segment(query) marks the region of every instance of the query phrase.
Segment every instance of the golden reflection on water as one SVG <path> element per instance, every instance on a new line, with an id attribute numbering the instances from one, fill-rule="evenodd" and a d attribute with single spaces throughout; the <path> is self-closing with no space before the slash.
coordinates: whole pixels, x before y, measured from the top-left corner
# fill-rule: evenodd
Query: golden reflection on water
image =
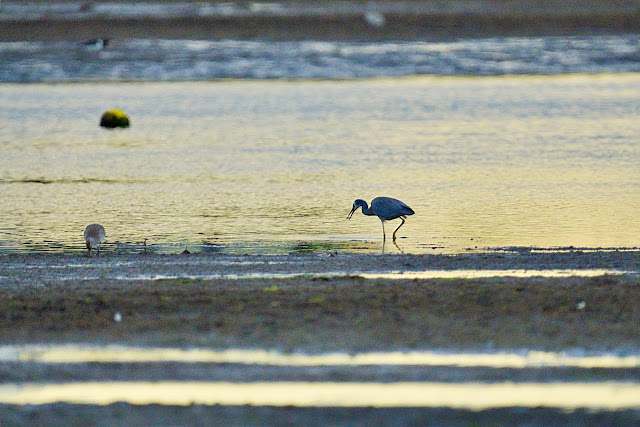
<path id="1" fill-rule="evenodd" d="M 611 382 L 603 383 L 494 383 L 490 384 L 468 383 L 342 383 L 320 382 L 258 382 L 254 383 L 202 382 L 92 382 L 94 383 L 0 385 L 0 402 L 7 404 L 44 404 L 58 402 L 103 405 L 119 402 L 126 402 L 138 405 L 158 404 L 167 405 L 226 405 L 350 407 L 442 407 L 463 408 L 476 410 L 516 406 L 531 407 L 543 406 L 570 409 L 581 408 L 604 409 L 610 410 L 640 407 L 640 384 Z"/>
<path id="2" fill-rule="evenodd" d="M 124 275 L 117 275 L 111 278 L 118 280 L 174 280 L 178 279 L 201 280 L 207 280 L 226 279 L 230 280 L 249 279 L 279 279 L 301 277 L 333 277 L 358 276 L 367 279 L 388 279 L 392 280 L 411 279 L 469 279 L 492 278 L 532 278 L 536 277 L 553 278 L 580 277 L 599 277 L 609 275 L 613 276 L 620 275 L 638 275 L 637 271 L 594 269 L 576 270 L 572 269 L 550 270 L 436 270 L 414 271 L 401 271 L 386 273 L 372 273 L 352 272 L 348 274 L 344 272 L 300 273 L 227 273 L 192 275 L 139 274 L 134 276 Z M 96 276 L 83 276 L 85 280 L 98 278 Z"/>
<path id="3" fill-rule="evenodd" d="M 225 350 L 127 347 L 123 346 L 101 346 L 44 345 L 0 346 L 0 361 L 12 361 L 46 363 L 132 363 L 155 362 L 206 363 L 227 363 L 284 366 L 339 366 L 394 365 L 508 368 L 555 367 L 600 368 L 631 368 L 640 367 L 640 355 L 617 356 L 612 354 L 579 356 L 562 353 L 535 351 L 516 353 L 452 353 L 427 351 L 417 352 L 381 352 L 361 353 L 352 355 L 343 353 L 315 354 L 281 353 L 276 351 L 231 349 Z"/>
<path id="4" fill-rule="evenodd" d="M 640 384 L 631 382 L 547 383 L 444 383 L 422 382 L 379 383 L 361 382 L 258 382 L 242 383 L 216 382 L 135 381 L 129 382 L 27 383 L 0 385 L 0 403 L 24 405 L 58 402 L 103 405 L 119 402 L 135 404 L 190 405 L 194 404 L 217 405 L 323 406 L 346 407 L 449 407 L 475 410 L 517 406 L 529 407 L 586 408 L 611 410 L 629 408 L 640 408 Z M 0 346 L 0 361 L 30 363 L 151 363 L 155 362 L 241 364 L 301 367 L 328 366 L 440 366 L 526 369 L 531 368 L 572 367 L 588 369 L 627 368 L 640 368 L 640 357 L 607 355 L 577 356 L 559 353 L 533 351 L 518 353 L 375 352 L 351 355 L 340 353 L 311 355 L 305 354 L 285 354 L 273 351 L 255 350 L 224 350 L 126 347 L 120 346 L 93 347 L 89 346 L 25 346 Z"/>
<path id="5" fill-rule="evenodd" d="M 380 251 L 381 229 L 378 219 L 359 215 L 350 221 L 344 219 L 354 199 L 390 195 L 406 202 L 417 212 L 400 231 L 399 245 L 406 253 L 499 246 L 531 246 L 632 247 L 638 244 L 640 195 L 640 119 L 640 75 L 607 76 L 557 76 L 526 78 L 387 79 L 344 82 L 310 81 L 143 83 L 39 85 L 0 85 L 0 155 L 4 160 L 0 180 L 3 202 L 0 206 L 0 250 L 82 250 L 82 231 L 89 222 L 101 222 L 107 230 L 106 252 L 149 239 L 149 245 L 182 244 L 232 245 L 259 242 L 322 241 L 348 251 Z M 133 127 L 124 131 L 107 132 L 96 125 L 106 106 L 118 105 L 132 116 Z M 340 245 L 353 239 L 358 245 Z"/>

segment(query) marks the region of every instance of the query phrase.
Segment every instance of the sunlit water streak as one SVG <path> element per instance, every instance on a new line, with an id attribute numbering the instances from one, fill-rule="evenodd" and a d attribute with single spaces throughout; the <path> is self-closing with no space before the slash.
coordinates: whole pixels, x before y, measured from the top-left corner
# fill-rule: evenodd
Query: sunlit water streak
<path id="1" fill-rule="evenodd" d="M 376 272 L 361 272 L 355 271 L 347 274 L 343 272 L 295 273 L 267 273 L 263 272 L 249 273 L 187 274 L 174 275 L 156 274 L 141 274 L 132 276 L 118 275 L 111 277 L 118 280 L 164 280 L 177 279 L 204 280 L 227 279 L 280 279 L 298 277 L 345 277 L 358 276 L 367 279 L 389 279 L 393 280 L 410 279 L 468 279 L 491 278 L 531 278 L 535 277 L 554 278 L 579 277 L 597 277 L 609 275 L 613 276 L 624 275 L 638 275 L 638 271 L 630 271 L 607 269 L 590 269 L 586 270 L 567 269 L 563 270 L 435 270 L 413 271 L 401 271 L 384 273 Z M 84 277 L 84 279 L 95 278 L 100 276 Z M 69 279 L 78 280 L 77 276 Z"/>
<path id="2" fill-rule="evenodd" d="M 421 78 L 354 81 L 304 81 L 26 85 L 0 85 L 0 190 L 4 198 L 0 208 L 0 252 L 83 251 L 82 231 L 87 224 L 97 221 L 106 227 L 105 252 L 140 251 L 146 238 L 150 249 L 167 247 L 178 252 L 190 247 L 196 251 L 281 253 L 314 251 L 415 253 L 456 252 L 485 247 L 522 246 L 634 247 L 638 244 L 640 188 L 640 76 L 632 75 L 483 78 Z M 401 230 L 397 245 L 382 243 L 380 221 L 358 214 L 349 222 L 345 218 L 355 198 L 371 199 L 382 194 L 405 200 L 416 212 Z M 96 125 L 104 109 L 120 107 L 132 116 L 132 128 L 107 132 Z"/>
<path id="3" fill-rule="evenodd" d="M 231 280 L 254 279 L 283 279 L 300 277 L 309 278 L 333 278 L 360 277 L 367 279 L 409 280 L 420 279 L 474 279 L 497 278 L 559 278 L 580 277 L 584 278 L 608 276 L 637 276 L 640 272 L 638 271 L 607 269 L 586 269 L 526 270 L 522 269 L 502 270 L 432 270 L 410 271 L 374 272 L 353 271 L 289 272 L 249 272 L 237 273 L 229 272 L 198 274 L 183 273 L 177 274 L 148 273 L 144 274 L 125 274 L 103 271 L 91 265 L 75 266 L 73 273 L 68 272 L 57 280 L 101 280 L 105 279 L 127 281 L 196 280 L 216 280 L 220 279 Z M 8 269 L 19 269 L 19 267 L 9 267 Z M 86 271 L 86 273 L 79 272 L 78 269 Z M 0 275 L 0 279 L 9 277 Z M 109 269 L 113 268 L 110 264 Z"/>
<path id="4" fill-rule="evenodd" d="M 188 382 L 156 381 L 45 383 L 8 383 L 0 385 L 0 404 L 37 405 L 59 402 L 79 404 L 107 405 L 118 401 L 141 405 L 157 404 L 164 405 L 237 405 L 319 407 L 446 407 L 478 410 L 505 407 L 549 407 L 569 409 L 584 408 L 603 410 L 615 410 L 640 407 L 640 385 L 634 382 L 556 382 L 534 383 L 524 382 L 458 383 L 408 382 L 285 382 L 273 380 L 262 382 Z M 424 366 L 446 366 L 462 368 L 510 368 L 514 369 L 566 367 L 590 369 L 640 368 L 640 358 L 636 355 L 580 355 L 534 351 L 511 353 L 386 352 L 353 354 L 336 353 L 324 354 L 286 354 L 274 351 L 233 349 L 225 350 L 128 347 L 124 346 L 32 345 L 8 345 L 0 347 L 0 363 L 86 364 L 107 363 L 205 363 L 261 365 L 292 367 Z"/>
<path id="5" fill-rule="evenodd" d="M 530 278 L 534 277 L 553 278 L 576 277 L 597 277 L 609 275 L 634 275 L 639 273 L 636 271 L 628 271 L 609 269 L 587 269 L 583 270 L 571 269 L 541 270 L 526 270 L 522 269 L 504 270 L 479 270 L 436 270 L 414 271 L 402 271 L 386 273 L 360 273 L 358 275 L 368 279 L 446 279 L 459 279 L 457 278 L 467 279 L 509 277 L 518 278 Z"/>
<path id="6" fill-rule="evenodd" d="M 555 384 L 551 383 L 446 384 L 438 383 L 364 383 L 282 382 L 244 383 L 210 382 L 98 382 L 94 383 L 0 385 L 0 402 L 10 404 L 44 404 L 58 402 L 103 405 L 124 401 L 133 404 L 192 405 L 196 404 L 217 405 L 295 406 L 303 407 L 443 407 L 479 409 L 523 406 L 528 407 L 550 407 L 570 409 L 585 408 L 614 410 L 640 407 L 640 384 L 619 382 Z"/>
<path id="7" fill-rule="evenodd" d="M 591 354 L 579 354 L 537 351 L 478 353 L 457 353 L 437 351 L 377 352 L 352 354 L 338 353 L 318 354 L 284 353 L 275 351 L 232 349 L 226 350 L 130 347 L 116 345 L 102 346 L 88 345 L 84 346 L 72 345 L 2 345 L 0 349 L 0 362 L 71 363 L 134 363 L 157 362 L 202 363 L 226 363 L 283 366 L 367 366 L 376 365 L 403 366 L 440 366 L 506 368 L 574 367 L 583 368 L 633 368 L 640 367 L 640 355 Z"/>

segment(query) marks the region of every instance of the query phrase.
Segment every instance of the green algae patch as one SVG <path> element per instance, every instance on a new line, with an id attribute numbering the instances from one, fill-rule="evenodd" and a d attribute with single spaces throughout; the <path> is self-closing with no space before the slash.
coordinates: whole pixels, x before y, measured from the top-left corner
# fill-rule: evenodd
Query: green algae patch
<path id="1" fill-rule="evenodd" d="M 119 128 L 117 127 L 125 128 L 130 126 L 130 119 L 124 111 L 117 109 L 113 109 L 105 112 L 102 116 L 100 122 L 100 127 L 113 128 Z"/>

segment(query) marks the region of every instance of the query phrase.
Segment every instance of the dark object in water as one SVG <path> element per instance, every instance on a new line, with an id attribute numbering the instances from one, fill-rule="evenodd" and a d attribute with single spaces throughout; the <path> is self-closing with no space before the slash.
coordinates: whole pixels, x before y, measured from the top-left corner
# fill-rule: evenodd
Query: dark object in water
<path id="1" fill-rule="evenodd" d="M 129 118 L 125 112 L 121 110 L 117 109 L 113 109 L 107 111 L 102 115 L 100 123 L 100 127 L 113 128 L 121 127 L 125 128 L 130 126 L 130 122 Z"/>

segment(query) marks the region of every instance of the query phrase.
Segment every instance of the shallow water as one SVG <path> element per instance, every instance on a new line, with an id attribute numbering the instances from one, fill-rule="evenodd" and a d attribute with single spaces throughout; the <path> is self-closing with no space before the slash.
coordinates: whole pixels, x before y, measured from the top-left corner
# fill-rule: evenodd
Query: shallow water
<path id="1" fill-rule="evenodd" d="M 397 246 L 387 242 L 383 249 L 388 252 L 425 253 L 508 246 L 632 247 L 637 245 L 639 193 L 640 74 L 544 76 L 540 77 L 421 78 L 338 81 L 254 81 L 38 84 L 0 86 L 0 192 L 0 252 L 66 251 L 83 249 L 82 230 L 91 222 L 101 222 L 108 232 L 104 251 L 139 251 L 145 238 L 151 251 L 238 251 L 280 252 L 308 251 L 380 252 L 382 248 L 380 221 L 357 213 L 350 222 L 345 219 L 354 199 L 387 195 L 401 199 L 416 211 L 400 231 Z M 126 110 L 133 122 L 127 130 L 106 131 L 97 125 L 103 110 L 116 107 Z M 387 223 L 389 234 L 397 223 Z"/>
<path id="2" fill-rule="evenodd" d="M 141 80 L 148 81 L 188 81 L 230 78 L 243 79 L 333 79 L 378 78 L 424 75 L 457 76 L 520 75 L 544 75 L 570 73 L 619 73 L 640 71 L 640 36 L 632 34 L 576 37 L 509 37 L 430 42 L 421 41 L 405 42 L 392 41 L 378 42 L 322 41 L 205 40 L 121 39 L 113 41 L 106 50 L 94 51 L 78 41 L 0 42 L 0 82 L 74 82 L 86 80 L 103 81 Z"/>
<path id="3" fill-rule="evenodd" d="M 187 405 L 198 404 L 339 407 L 373 406 L 378 407 L 437 407 L 466 408 L 476 410 L 513 406 L 536 407 L 542 406 L 569 409 L 582 408 L 613 410 L 640 407 L 640 395 L 635 377 L 624 380 L 589 380 L 589 373 L 594 370 L 616 376 L 616 370 L 637 368 L 640 364 L 638 355 L 588 354 L 577 355 L 536 351 L 509 353 L 396 352 L 308 354 L 288 354 L 275 351 L 231 349 L 226 350 L 130 347 L 124 346 L 36 345 L 0 345 L 0 363 L 10 363 L 14 371 L 36 369 L 40 364 L 79 376 L 75 381 L 9 382 L 0 385 L 0 404 L 38 405 L 57 402 L 107 405 L 117 401 L 138 404 Z M 140 380 L 146 369 L 163 371 L 166 362 L 172 366 L 189 365 L 202 375 L 198 381 Z M 399 373 L 410 369 L 417 373 L 421 369 L 455 370 L 458 374 L 436 382 L 416 379 L 409 381 Z M 89 381 L 92 369 L 119 370 L 124 366 L 132 377 L 127 381 Z M 246 372 L 251 369 L 259 376 L 232 381 L 226 380 L 236 367 Z M 516 373 L 548 372 L 541 380 L 533 381 L 526 375 L 521 378 Z M 281 369 L 304 375 L 295 380 L 285 376 Z M 362 379 L 363 368 L 373 368 L 368 373 L 371 379 Z M 314 381 L 304 380 L 305 373 L 313 373 Z M 385 380 L 376 379 L 380 373 Z"/>
<path id="4" fill-rule="evenodd" d="M 466 408 L 476 410 L 491 408 L 526 407 L 549 407 L 569 409 L 581 408 L 615 410 L 640 407 L 640 384 L 624 382 L 590 383 L 546 383 L 536 384 L 524 383 L 514 384 L 509 382 L 493 384 L 393 383 L 260 382 L 256 383 L 200 382 L 93 382 L 87 383 L 0 385 L 0 404 L 40 405 L 57 402 L 106 405 L 116 402 L 125 402 L 138 405 L 244 405 L 269 406 L 326 407 L 435 407 Z"/>
<path id="5" fill-rule="evenodd" d="M 282 353 L 277 351 L 238 349 L 219 350 L 203 348 L 182 349 L 178 348 L 168 348 L 136 347 L 117 345 L 103 346 L 91 345 L 0 345 L 0 362 L 43 363 L 137 363 L 160 362 L 240 364 L 299 367 L 340 366 L 451 366 L 467 368 L 475 367 L 524 369 L 529 368 L 570 367 L 588 369 L 599 368 L 603 369 L 632 368 L 640 367 L 640 355 L 594 354 L 578 354 L 537 351 L 477 353 L 446 352 L 442 351 L 376 352 L 350 354 L 342 353 L 311 354 L 297 353 Z"/>

